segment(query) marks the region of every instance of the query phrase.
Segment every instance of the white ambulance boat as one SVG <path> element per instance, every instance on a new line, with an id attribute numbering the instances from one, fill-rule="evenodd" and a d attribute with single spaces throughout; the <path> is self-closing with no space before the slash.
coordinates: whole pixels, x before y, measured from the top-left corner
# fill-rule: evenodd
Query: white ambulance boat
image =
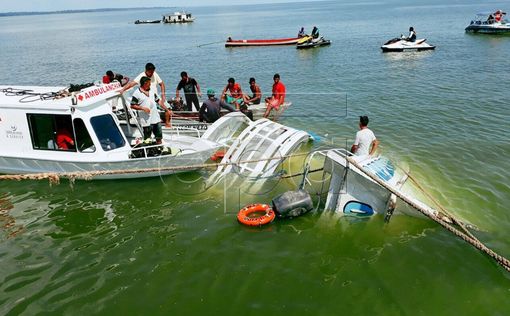
<path id="1" fill-rule="evenodd" d="M 113 105 L 126 107 L 124 99 L 116 90 L 121 87 L 119 83 L 115 82 L 110 84 L 94 86 L 72 93 L 62 93 L 64 87 L 8 86 L 0 86 L 0 173 L 11 174 L 90 172 L 93 178 L 104 179 L 150 177 L 197 169 L 222 145 L 215 141 L 202 138 L 179 135 L 164 135 L 163 145 L 147 145 L 138 143 L 139 129 L 127 125 L 122 129 L 117 118 L 112 112 Z"/>

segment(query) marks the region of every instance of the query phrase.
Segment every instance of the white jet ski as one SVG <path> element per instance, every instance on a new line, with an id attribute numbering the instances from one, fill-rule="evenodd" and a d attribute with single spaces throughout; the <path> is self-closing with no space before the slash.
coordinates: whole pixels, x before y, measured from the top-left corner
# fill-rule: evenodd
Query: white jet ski
<path id="1" fill-rule="evenodd" d="M 385 43 L 381 48 L 383 52 L 398 52 L 411 51 L 434 50 L 436 47 L 427 43 L 425 39 L 418 39 L 414 42 L 408 41 L 403 38 L 393 38 Z"/>

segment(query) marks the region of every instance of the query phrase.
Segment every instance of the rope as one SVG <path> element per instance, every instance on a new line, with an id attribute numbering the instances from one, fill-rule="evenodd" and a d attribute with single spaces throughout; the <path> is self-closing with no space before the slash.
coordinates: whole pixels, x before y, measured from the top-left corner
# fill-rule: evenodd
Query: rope
<path id="1" fill-rule="evenodd" d="M 300 176 L 305 175 L 305 174 L 318 172 L 324 170 L 324 168 L 321 168 L 317 169 L 311 170 L 307 172 L 303 172 L 295 174 L 283 176 L 282 175 L 281 179 L 285 179 Z"/>
<path id="2" fill-rule="evenodd" d="M 406 171 L 404 169 L 404 173 L 409 177 L 422 193 L 424 193 L 438 208 L 443 212 L 445 216 L 452 220 L 452 222 L 461 227 L 463 231 L 473 239 L 479 240 L 471 233 L 463 222 L 458 220 L 437 201 L 429 192 L 425 190 L 419 182 L 410 174 Z"/>
<path id="3" fill-rule="evenodd" d="M 60 182 L 60 178 L 68 178 L 73 181 L 76 179 L 89 180 L 96 176 L 109 175 L 134 174 L 155 172 L 168 171 L 178 171 L 193 170 L 205 168 L 217 168 L 221 166 L 227 166 L 232 165 L 240 167 L 239 165 L 249 163 L 273 160 L 284 160 L 284 159 L 308 155 L 310 153 L 303 153 L 299 154 L 294 154 L 278 157 L 263 158 L 236 162 L 232 162 L 214 163 L 193 165 L 169 167 L 146 168 L 138 169 L 107 170 L 95 171 L 86 171 L 51 173 L 35 173 L 11 175 L 0 175 L 0 180 L 14 180 L 18 181 L 25 180 L 41 180 L 48 179 L 51 184 L 57 184 Z"/>
<path id="4" fill-rule="evenodd" d="M 224 40 L 221 41 L 213 42 L 203 44 L 197 45 L 197 47 L 201 47 L 214 44 L 223 43 L 226 41 Z"/>
<path id="5" fill-rule="evenodd" d="M 390 186 L 372 173 L 365 170 L 351 157 L 346 157 L 347 161 L 356 167 L 362 172 L 376 182 L 398 197 L 403 201 L 424 215 L 433 220 L 454 234 L 470 244 L 479 250 L 486 253 L 488 255 L 509 272 L 510 272 L 510 261 L 506 258 L 498 254 L 486 246 L 477 239 L 457 229 L 442 219 L 437 216 L 437 212 L 433 212 L 418 205 L 398 191 Z"/>

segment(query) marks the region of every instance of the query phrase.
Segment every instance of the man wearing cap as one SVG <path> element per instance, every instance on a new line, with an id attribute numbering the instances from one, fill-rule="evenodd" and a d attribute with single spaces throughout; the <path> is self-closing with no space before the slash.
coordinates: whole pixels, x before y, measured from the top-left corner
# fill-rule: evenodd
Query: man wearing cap
<path id="1" fill-rule="evenodd" d="M 379 142 L 376 138 L 374 134 L 368 127 L 369 120 L 367 116 L 360 116 L 359 126 L 360 130 L 356 134 L 355 141 L 351 148 L 351 152 L 356 155 L 359 156 L 373 155 L 377 149 Z"/>
<path id="2" fill-rule="evenodd" d="M 144 76 L 140 80 L 140 86 L 133 94 L 131 102 L 131 109 L 137 110 L 138 120 L 143 129 L 143 134 L 144 140 L 150 138 L 153 133 L 158 144 L 162 144 L 162 132 L 160 124 L 160 118 L 156 103 L 150 91 L 151 79 Z"/>
<path id="3" fill-rule="evenodd" d="M 199 118 L 200 122 L 206 121 L 208 123 L 212 123 L 220 118 L 220 114 L 221 108 L 224 108 L 231 112 L 235 111 L 233 107 L 227 103 L 215 97 L 215 91 L 212 89 L 207 89 L 207 100 L 203 102 L 203 103 L 199 111 Z"/>

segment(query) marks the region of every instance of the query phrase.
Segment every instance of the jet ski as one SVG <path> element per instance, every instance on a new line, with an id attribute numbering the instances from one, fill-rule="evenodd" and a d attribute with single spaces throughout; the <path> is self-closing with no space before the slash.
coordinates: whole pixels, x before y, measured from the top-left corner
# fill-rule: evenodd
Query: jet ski
<path id="1" fill-rule="evenodd" d="M 398 52 L 411 51 L 434 50 L 436 47 L 427 43 L 425 39 L 418 39 L 413 42 L 408 41 L 404 38 L 393 38 L 385 43 L 381 48 L 383 52 Z"/>
<path id="2" fill-rule="evenodd" d="M 303 49 L 316 47 L 330 45 L 332 41 L 328 40 L 327 40 L 322 37 L 321 37 L 317 39 L 309 39 L 311 40 L 301 42 L 301 41 L 297 43 L 296 48 L 299 49 Z"/>

